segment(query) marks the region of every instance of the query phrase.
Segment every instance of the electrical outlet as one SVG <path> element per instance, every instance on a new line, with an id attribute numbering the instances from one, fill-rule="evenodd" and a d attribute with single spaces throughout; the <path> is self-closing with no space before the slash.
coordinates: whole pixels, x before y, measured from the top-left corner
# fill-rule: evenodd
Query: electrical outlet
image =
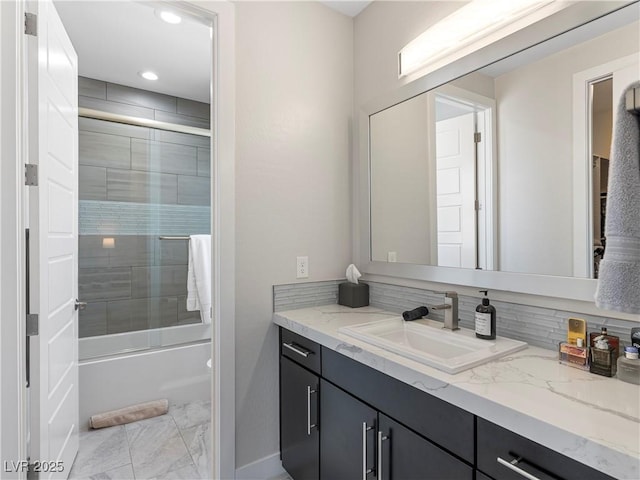
<path id="1" fill-rule="evenodd" d="M 309 278 L 309 261 L 308 256 L 297 256 L 297 263 L 296 278 Z"/>
<path id="2" fill-rule="evenodd" d="M 393 262 L 397 262 L 397 255 L 395 251 L 389 251 L 388 254 L 388 262 L 395 263 Z"/>

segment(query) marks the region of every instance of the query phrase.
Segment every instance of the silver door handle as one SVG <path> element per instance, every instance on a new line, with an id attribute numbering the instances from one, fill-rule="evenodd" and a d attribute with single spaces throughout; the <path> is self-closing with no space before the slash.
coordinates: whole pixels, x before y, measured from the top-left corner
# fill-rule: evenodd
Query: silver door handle
<path id="1" fill-rule="evenodd" d="M 388 439 L 388 436 L 384 435 L 382 431 L 378 431 L 377 454 L 377 480 L 383 480 L 382 465 L 382 442 Z"/>
<path id="2" fill-rule="evenodd" d="M 311 434 L 311 429 L 317 427 L 317 425 L 315 424 L 311 424 L 311 394 L 312 394 L 316 393 L 316 389 L 312 390 L 311 386 L 307 386 L 307 435 L 310 436 Z"/>
<path id="3" fill-rule="evenodd" d="M 87 302 L 80 302 L 77 298 L 75 301 L 75 310 L 83 310 L 86 308 L 87 304 Z"/>
<path id="4" fill-rule="evenodd" d="M 373 469 L 367 469 L 367 432 L 374 429 L 372 427 L 368 427 L 366 422 L 363 422 L 362 427 L 362 480 L 366 480 L 368 474 L 372 473 Z"/>
<path id="5" fill-rule="evenodd" d="M 298 346 L 292 343 L 290 344 L 284 342 L 283 341 L 282 346 L 306 358 L 311 354 L 313 354 L 314 353 L 306 350 L 305 350 Z"/>
<path id="6" fill-rule="evenodd" d="M 510 462 L 501 458 L 502 457 L 497 457 L 497 462 L 502 465 L 513 471 L 523 477 L 529 480 L 540 480 L 539 478 L 527 472 L 521 468 L 516 465 L 523 459 L 520 457 L 516 458 Z"/>

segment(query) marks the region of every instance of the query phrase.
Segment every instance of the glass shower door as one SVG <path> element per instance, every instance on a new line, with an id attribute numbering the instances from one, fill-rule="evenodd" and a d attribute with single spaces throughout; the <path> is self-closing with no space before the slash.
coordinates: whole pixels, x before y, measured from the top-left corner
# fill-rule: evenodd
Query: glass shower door
<path id="1" fill-rule="evenodd" d="M 191 234 L 211 234 L 210 138 L 207 134 L 198 135 L 89 118 L 79 118 L 79 157 L 79 297 L 88 304 L 79 316 L 80 355 L 82 359 L 210 339 L 210 325 L 203 322 L 199 311 L 187 310 L 188 240 Z"/>

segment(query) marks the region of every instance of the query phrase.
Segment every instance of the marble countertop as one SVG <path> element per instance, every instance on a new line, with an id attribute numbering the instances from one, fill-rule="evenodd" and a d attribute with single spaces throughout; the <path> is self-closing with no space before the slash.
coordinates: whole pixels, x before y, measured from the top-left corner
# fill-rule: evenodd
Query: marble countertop
<path id="1" fill-rule="evenodd" d="M 273 315 L 275 323 L 368 366 L 433 395 L 547 447 L 616 478 L 634 480 L 640 479 L 640 386 L 593 374 L 559 364 L 556 352 L 532 346 L 503 358 L 454 375 L 448 374 L 337 332 L 340 327 L 399 316 L 393 313 L 371 307 L 353 309 L 338 305 L 326 305 L 316 307 L 278 312 Z"/>

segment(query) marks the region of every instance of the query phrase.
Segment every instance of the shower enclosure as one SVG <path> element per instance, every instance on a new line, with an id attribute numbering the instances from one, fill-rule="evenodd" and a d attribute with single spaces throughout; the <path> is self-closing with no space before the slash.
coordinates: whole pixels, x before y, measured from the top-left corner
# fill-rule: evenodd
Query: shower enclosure
<path id="1" fill-rule="evenodd" d="M 200 312 L 186 310 L 189 235 L 211 233 L 211 142 L 207 104 L 80 77 L 79 162 L 79 264 L 78 279 L 79 299 L 87 305 L 79 314 L 80 400 L 82 420 L 92 414 L 150 398 L 168 397 L 190 384 L 197 398 L 210 393 L 210 371 L 206 366 L 210 351 L 211 325 L 202 321 Z M 128 370 L 126 394 L 122 397 L 113 388 L 106 396 L 99 383 L 110 380 L 126 381 L 118 373 Z M 179 401 L 191 401 L 180 393 Z"/>

